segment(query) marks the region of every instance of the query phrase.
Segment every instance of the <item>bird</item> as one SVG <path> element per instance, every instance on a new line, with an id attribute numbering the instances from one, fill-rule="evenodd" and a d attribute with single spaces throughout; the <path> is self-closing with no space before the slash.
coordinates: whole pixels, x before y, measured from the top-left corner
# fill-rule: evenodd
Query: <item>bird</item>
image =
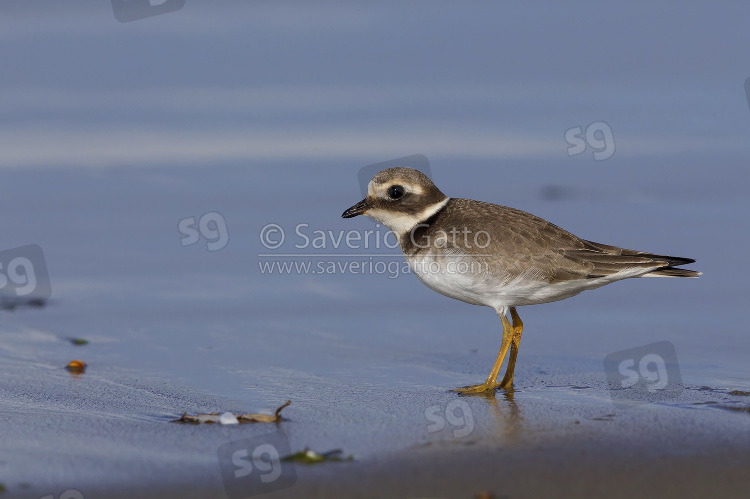
<path id="1" fill-rule="evenodd" d="M 524 326 L 516 307 L 559 301 L 623 279 L 644 277 L 695 278 L 703 273 L 678 267 L 696 261 L 688 258 L 667 256 L 602 244 L 583 239 L 538 216 L 510 207 L 475 200 L 448 197 L 423 172 L 405 167 L 395 167 L 381 170 L 369 181 L 366 198 L 342 212 L 342 218 L 366 215 L 389 229 L 395 236 L 412 272 L 428 287 L 440 294 L 471 304 L 492 307 L 501 320 L 503 330 L 501 346 L 493 367 L 484 383 L 458 388 L 453 391 L 465 394 L 485 394 L 501 389 L 512 392 L 516 360 Z M 504 377 L 498 384 L 497 379 L 508 350 L 510 354 Z"/>

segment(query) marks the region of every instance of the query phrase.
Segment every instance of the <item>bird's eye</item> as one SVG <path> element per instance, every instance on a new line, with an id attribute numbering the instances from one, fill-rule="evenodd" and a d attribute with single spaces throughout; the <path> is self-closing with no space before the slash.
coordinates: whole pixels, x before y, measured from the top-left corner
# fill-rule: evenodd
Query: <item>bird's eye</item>
<path id="1" fill-rule="evenodd" d="M 400 198 L 404 195 L 405 191 L 403 187 L 399 185 L 394 185 L 390 187 L 389 188 L 387 192 L 387 193 L 390 198 L 395 200 Z"/>

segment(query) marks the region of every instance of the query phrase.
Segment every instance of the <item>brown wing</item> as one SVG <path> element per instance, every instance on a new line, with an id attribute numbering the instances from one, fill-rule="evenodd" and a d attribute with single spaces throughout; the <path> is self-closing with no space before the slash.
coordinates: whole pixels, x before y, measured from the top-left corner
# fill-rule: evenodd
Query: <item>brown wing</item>
<path id="1" fill-rule="evenodd" d="M 504 273 L 512 278 L 523 276 L 552 283 L 611 275 L 623 270 L 635 267 L 655 269 L 650 273 L 659 276 L 673 276 L 696 277 L 698 273 L 672 267 L 695 261 L 690 259 L 657 255 L 600 244 L 582 239 L 541 218 L 526 212 L 508 207 L 465 199 L 451 199 L 442 211 L 436 215 L 434 222 L 442 227 L 455 227 L 458 232 L 466 228 L 465 235 L 458 233 L 451 238 L 450 244 L 459 250 L 471 253 L 475 258 L 484 262 L 496 273 Z M 486 234 L 499 239 L 486 242 Z M 467 240 L 471 247 L 466 247 Z M 478 235 L 475 241 L 474 234 Z"/>

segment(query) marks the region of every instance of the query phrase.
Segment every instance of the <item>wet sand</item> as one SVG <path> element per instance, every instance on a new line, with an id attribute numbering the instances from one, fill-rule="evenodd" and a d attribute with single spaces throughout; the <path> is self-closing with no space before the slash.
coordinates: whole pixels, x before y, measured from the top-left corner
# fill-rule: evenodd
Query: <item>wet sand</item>
<path id="1" fill-rule="evenodd" d="M 494 397 L 462 397 L 436 386 L 393 388 L 298 383 L 283 394 L 293 400 L 281 423 L 234 426 L 170 424 L 182 412 L 230 411 L 247 412 L 237 401 L 211 397 L 159 380 L 99 366 L 76 378 L 52 364 L 19 362 L 4 357 L 2 397 L 2 479 L 8 497 L 40 497 L 75 489 L 86 497 L 226 497 L 217 453 L 221 445 L 249 438 L 262 442 L 271 433 L 282 432 L 294 453 L 308 446 L 320 452 L 338 448 L 355 457 L 352 462 L 327 462 L 314 465 L 294 464 L 294 483 L 262 497 L 471 497 L 484 490 L 498 497 L 656 497 L 745 497 L 750 481 L 750 395 L 733 395 L 728 388 L 686 387 L 675 400 L 622 409 L 614 407 L 602 375 L 567 373 L 528 376 L 529 370 L 521 370 L 515 393 L 497 392 Z"/>

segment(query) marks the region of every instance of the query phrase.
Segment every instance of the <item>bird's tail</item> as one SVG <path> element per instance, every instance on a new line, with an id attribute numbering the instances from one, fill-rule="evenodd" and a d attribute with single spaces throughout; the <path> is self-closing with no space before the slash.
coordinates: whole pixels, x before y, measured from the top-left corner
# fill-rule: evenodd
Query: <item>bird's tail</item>
<path id="1" fill-rule="evenodd" d="M 681 277 L 696 278 L 703 274 L 700 272 L 691 270 L 672 267 L 664 267 L 648 273 L 639 277 Z"/>
<path id="2" fill-rule="evenodd" d="M 662 255 L 616 247 L 588 241 L 584 241 L 589 247 L 590 251 L 586 251 L 587 259 L 595 264 L 595 272 L 597 265 L 610 272 L 620 270 L 624 267 L 636 266 L 649 267 L 659 266 L 660 267 L 642 275 L 638 277 L 683 277 L 696 278 L 702 274 L 701 272 L 679 268 L 678 266 L 694 263 L 695 259 Z M 595 252 L 599 254 L 590 255 L 591 251 Z"/>

